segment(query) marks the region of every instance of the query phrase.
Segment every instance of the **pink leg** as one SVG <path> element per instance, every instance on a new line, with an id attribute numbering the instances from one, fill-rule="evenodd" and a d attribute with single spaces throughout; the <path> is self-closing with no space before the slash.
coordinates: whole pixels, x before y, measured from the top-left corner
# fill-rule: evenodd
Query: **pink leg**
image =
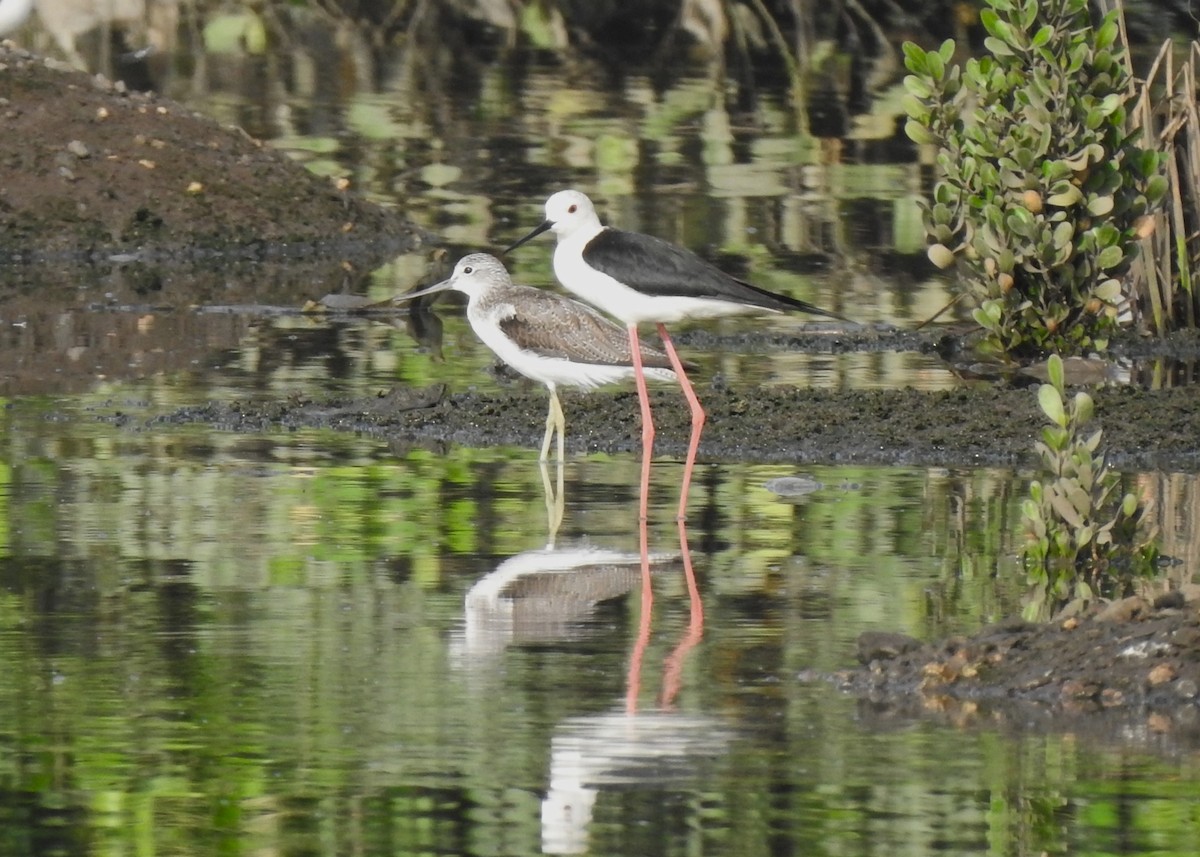
<path id="1" fill-rule="evenodd" d="M 642 434 L 643 446 L 640 489 L 639 520 L 644 523 L 648 520 L 648 503 L 650 470 L 655 429 L 653 424 L 640 349 L 640 343 L 636 325 L 630 324 L 628 330 L 642 420 Z"/>
<path id="2" fill-rule="evenodd" d="M 681 521 L 686 519 L 688 495 L 700 438 L 706 418 L 706 415 L 691 385 L 664 325 L 660 323 L 657 328 L 667 354 L 689 405 L 691 413 L 692 427 L 682 483 L 682 487 L 677 519 Z"/>
<path id="3" fill-rule="evenodd" d="M 704 625 L 703 604 L 696 581 L 684 522 L 680 520 L 678 524 L 684 572 L 690 600 L 690 618 L 688 627 L 682 639 L 665 661 L 661 707 L 670 709 L 682 685 L 682 670 L 688 654 L 701 641 Z"/>
<path id="4" fill-rule="evenodd" d="M 650 638 L 653 598 L 649 567 L 648 540 L 648 523 L 644 517 L 639 523 L 639 540 L 642 570 L 641 603 L 638 634 L 632 651 L 627 675 L 626 710 L 629 714 L 636 713 L 640 689 L 642 662 Z"/>

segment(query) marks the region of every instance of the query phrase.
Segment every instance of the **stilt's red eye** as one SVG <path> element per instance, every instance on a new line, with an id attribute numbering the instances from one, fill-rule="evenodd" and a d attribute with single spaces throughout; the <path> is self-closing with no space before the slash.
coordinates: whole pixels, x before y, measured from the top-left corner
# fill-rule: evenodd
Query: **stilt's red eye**
<path id="1" fill-rule="evenodd" d="M 574 204 L 573 204 L 569 206 L 568 211 L 569 214 L 572 214 L 576 212 L 578 206 Z"/>

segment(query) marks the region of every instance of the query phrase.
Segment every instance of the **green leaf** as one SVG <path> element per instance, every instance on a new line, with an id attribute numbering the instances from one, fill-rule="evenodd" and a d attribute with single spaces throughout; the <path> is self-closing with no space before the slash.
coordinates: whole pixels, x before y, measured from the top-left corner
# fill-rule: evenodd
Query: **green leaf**
<path id="1" fill-rule="evenodd" d="M 908 117 L 917 121 L 924 126 L 929 127 L 931 118 L 931 111 L 927 103 L 918 96 L 907 94 L 902 97 L 901 103 Z M 917 81 L 918 86 L 924 85 L 917 78 L 910 76 L 906 80 Z"/>
<path id="2" fill-rule="evenodd" d="M 1000 19 L 995 9 L 989 8 L 983 8 L 979 15 L 981 23 L 990 35 L 1002 38 L 1001 34 L 998 29 L 1000 25 Z"/>
<path id="3" fill-rule="evenodd" d="M 911 95 L 918 99 L 925 100 L 930 99 L 933 94 L 933 89 L 925 77 L 920 76 L 913 74 L 904 77 L 903 83 L 906 91 Z M 913 111 L 906 103 L 906 111 L 913 116 Z M 922 102 L 921 109 L 928 113 L 928 109 Z"/>
<path id="4" fill-rule="evenodd" d="M 1074 509 L 1076 509 L 1082 519 L 1086 520 L 1092 511 L 1092 499 L 1090 494 L 1084 491 L 1078 483 L 1073 481 L 1064 481 L 1063 487 L 1066 498 L 1070 501 Z"/>
<path id="5" fill-rule="evenodd" d="M 1061 249 L 1066 248 L 1069 252 L 1074 232 L 1074 222 L 1066 220 L 1057 225 L 1053 231 L 1053 243 L 1056 248 Z"/>
<path id="6" fill-rule="evenodd" d="M 1015 56 L 1014 51 L 1003 41 L 995 37 L 990 36 L 985 38 L 984 45 L 987 50 L 997 57 L 1011 57 Z"/>
<path id="7" fill-rule="evenodd" d="M 1098 108 L 1105 117 L 1109 116 L 1123 106 L 1125 98 L 1121 93 L 1110 93 L 1103 98 L 1098 106 Z"/>
<path id="8" fill-rule="evenodd" d="M 1077 426 L 1085 424 L 1092 418 L 1094 411 L 1094 402 L 1091 396 L 1087 392 L 1077 392 L 1074 398 L 1074 419 Z"/>
<path id="9" fill-rule="evenodd" d="M 1094 216 L 1105 216 L 1112 212 L 1114 205 L 1114 197 L 1110 195 L 1093 197 L 1088 200 L 1087 207 L 1088 212 Z"/>
<path id="10" fill-rule="evenodd" d="M 1147 183 L 1145 193 L 1147 200 L 1152 203 L 1159 201 L 1165 195 L 1169 185 L 1167 178 L 1161 175 L 1153 175 Z"/>
<path id="11" fill-rule="evenodd" d="M 1081 487 L 1086 491 L 1091 492 L 1094 482 L 1094 472 L 1090 460 L 1079 462 L 1077 468 L 1077 478 Z"/>
<path id="12" fill-rule="evenodd" d="M 1096 247 L 1104 247 L 1117 244 L 1121 238 L 1121 233 L 1115 226 L 1110 223 L 1104 223 L 1095 229 Z"/>
<path id="13" fill-rule="evenodd" d="M 1159 153 L 1152 150 L 1141 150 L 1136 157 L 1137 169 L 1142 176 L 1147 177 L 1151 176 L 1157 173 L 1161 162 Z"/>
<path id="14" fill-rule="evenodd" d="M 945 64 L 939 53 L 930 51 L 926 55 L 929 76 L 936 82 L 940 82 L 944 79 L 945 73 Z"/>
<path id="15" fill-rule="evenodd" d="M 1070 432 L 1057 426 L 1047 426 L 1042 431 L 1042 438 L 1045 443 L 1050 449 L 1055 450 L 1056 455 L 1067 448 L 1067 442 L 1070 441 Z"/>
<path id="16" fill-rule="evenodd" d="M 1051 25 L 1045 24 L 1040 28 L 1031 41 L 1031 46 L 1035 48 L 1041 47 L 1050 41 L 1051 36 L 1053 35 L 1054 29 Z"/>
<path id="17" fill-rule="evenodd" d="M 1052 485 L 1049 494 L 1050 504 L 1058 516 L 1072 527 L 1082 527 L 1084 523 L 1076 509 L 1068 499 L 1057 491 Z"/>
<path id="18" fill-rule="evenodd" d="M 972 317 L 976 323 L 987 330 L 997 332 L 999 327 L 998 319 L 992 319 L 983 307 L 972 310 Z"/>
<path id="19" fill-rule="evenodd" d="M 1101 300 L 1111 304 L 1118 304 L 1123 298 L 1120 281 L 1114 278 L 1111 278 L 1104 281 L 1093 291 L 1093 295 Z"/>
<path id="20" fill-rule="evenodd" d="M 1027 31 L 1031 28 L 1036 20 L 1039 6 L 1038 0 L 1025 0 L 1020 11 L 1020 24 L 1023 29 Z"/>
<path id="21" fill-rule="evenodd" d="M 1121 247 L 1115 245 L 1106 247 L 1102 250 L 1097 259 L 1097 264 L 1100 269 L 1105 270 L 1112 268 L 1121 263 L 1124 258 L 1124 253 Z"/>
<path id="22" fill-rule="evenodd" d="M 1060 392 L 1065 389 L 1064 374 L 1064 370 L 1061 357 L 1057 354 L 1052 354 L 1049 358 L 1047 364 L 1047 370 L 1050 383 Z"/>
<path id="23" fill-rule="evenodd" d="M 1122 511 L 1126 518 L 1132 518 L 1137 511 L 1138 505 L 1137 497 L 1132 493 L 1128 493 L 1124 495 L 1122 502 Z"/>
<path id="24" fill-rule="evenodd" d="M 1048 204 L 1060 207 L 1069 207 L 1079 202 L 1083 197 L 1082 191 L 1076 186 L 1068 182 L 1063 182 L 1056 186 L 1059 190 L 1045 199 Z"/>
<path id="25" fill-rule="evenodd" d="M 925 126 L 913 118 L 909 118 L 906 122 L 905 127 L 905 133 L 913 142 L 919 145 L 933 144 L 937 142 L 936 138 L 933 135 Z"/>
<path id="26" fill-rule="evenodd" d="M 1073 172 L 1073 168 L 1065 162 L 1060 160 L 1047 160 L 1042 163 L 1042 173 L 1045 180 L 1050 183 L 1056 182 L 1070 176 Z"/>
<path id="27" fill-rule="evenodd" d="M 1056 387 L 1050 384 L 1044 384 L 1039 387 L 1038 396 L 1039 405 L 1048 418 L 1060 427 L 1065 428 L 1067 424 L 1067 419 L 1061 395 Z"/>
<path id="28" fill-rule="evenodd" d="M 1115 17 L 1115 13 L 1110 13 L 1105 19 L 1103 23 L 1094 35 L 1094 42 L 1096 50 L 1104 50 L 1110 47 L 1115 43 L 1119 30 L 1118 23 Z"/>
<path id="29" fill-rule="evenodd" d="M 928 67 L 925 50 L 918 45 L 910 41 L 903 42 L 902 48 L 905 58 L 905 64 L 908 69 L 915 74 L 920 75 L 926 75 L 928 72 Z"/>

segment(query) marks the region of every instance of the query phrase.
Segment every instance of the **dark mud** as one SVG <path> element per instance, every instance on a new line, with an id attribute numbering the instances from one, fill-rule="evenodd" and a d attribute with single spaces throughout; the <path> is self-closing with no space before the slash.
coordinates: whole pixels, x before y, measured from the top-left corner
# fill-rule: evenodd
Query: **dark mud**
<path id="1" fill-rule="evenodd" d="M 338 271 L 361 270 L 429 240 L 397 216 L 317 177 L 261 144 L 170 101 L 121 91 L 107 82 L 54 67 L 37 58 L 0 45 L 0 260 L 22 274 L 2 297 L 8 314 L 46 312 L 56 302 L 79 305 L 74 282 L 100 283 L 118 301 L 152 303 L 177 277 L 190 283 L 188 299 L 167 298 L 168 305 L 278 301 L 279 306 L 299 307 L 300 296 L 270 289 L 271 262 L 312 272 L 311 282 L 329 284 Z M 1010 623 L 937 644 L 870 634 L 861 641 L 862 668 L 825 678 L 862 696 L 864 717 L 880 719 L 932 711 L 957 723 L 984 721 L 1085 730 L 1101 723 L 1196 741 L 1200 671 L 1200 617 L 1190 591 L 1114 614 L 1046 625 Z M 1032 390 L 1037 374 L 973 364 L 960 332 L 817 328 L 797 336 L 718 337 L 696 330 L 679 335 L 679 345 L 698 351 L 921 351 L 944 356 L 961 375 L 983 379 L 953 391 L 742 389 L 702 378 L 697 390 L 709 413 L 699 461 L 846 462 L 948 466 L 1033 464 L 1032 442 L 1044 424 Z M 163 424 L 196 423 L 239 433 L 315 427 L 367 434 L 401 445 L 516 445 L 534 448 L 541 440 L 547 404 L 544 389 L 516 379 L 501 394 L 449 394 L 442 388 L 381 390 L 371 398 L 204 403 L 145 421 L 111 409 L 95 416 L 136 431 Z M 1113 357 L 1137 361 L 1167 360 L 1152 386 L 1102 386 L 1093 391 L 1109 457 L 1118 467 L 1200 471 L 1200 409 L 1191 383 L 1200 343 L 1185 334 L 1164 343 L 1131 337 L 1114 348 Z M 634 393 L 585 395 L 565 393 L 570 451 L 634 452 L 641 447 Z M 654 391 L 659 455 L 682 456 L 688 436 L 687 411 L 677 390 Z M 269 285 L 251 293 L 229 292 L 229 265 L 254 265 Z M 1077 376 L 1091 383 L 1116 375 L 1115 364 L 1090 364 Z M 62 276 L 71 265 L 87 268 L 87 276 Z M 215 271 L 207 281 L 194 279 L 198 271 Z"/>
<path id="2" fill-rule="evenodd" d="M 953 637 L 933 645 L 898 634 L 874 633 L 861 635 L 857 645 L 861 668 L 832 676 L 806 675 L 801 678 L 828 681 L 862 698 L 864 716 L 876 721 L 903 720 L 917 714 L 933 714 L 957 725 L 998 724 L 1021 729 L 1036 727 L 1156 741 L 1167 749 L 1200 746 L 1200 587 L 1193 584 L 1159 597 L 1152 603 L 1136 595 L 1095 609 L 1088 615 L 1039 625 L 1013 620 L 984 629 L 972 637 Z"/>
<path id="3" fill-rule="evenodd" d="M 952 466 L 1034 464 L 1033 443 L 1045 423 L 1031 390 L 982 384 L 975 388 L 936 392 L 884 389 L 843 391 L 799 388 L 727 389 L 700 382 L 696 389 L 709 414 L 700 448 L 700 462 L 860 463 Z M 157 419 L 169 423 L 201 422 L 232 431 L 258 431 L 269 428 L 323 428 L 354 432 L 394 441 L 475 446 L 506 445 L 534 447 L 541 442 L 547 405 L 544 388 L 514 380 L 512 393 L 447 395 L 443 388 L 387 390 L 370 399 L 325 399 L 201 404 Z M 1191 471 L 1200 466 L 1200 409 L 1194 408 L 1195 391 L 1180 388 L 1154 392 L 1115 386 L 1094 391 L 1110 460 L 1119 467 Z M 565 393 L 562 397 L 567 419 L 567 447 L 572 452 L 634 452 L 642 448 L 636 394 L 631 391 L 588 395 Z M 660 389 L 651 392 L 656 424 L 656 454 L 683 457 L 689 434 L 688 410 L 678 390 Z"/>
<path id="4" fill-rule="evenodd" d="M 332 256 L 368 263 L 414 246 L 423 236 L 394 212 L 365 201 L 325 179 L 308 173 L 283 155 L 246 135 L 156 95 L 126 91 L 104 78 L 90 76 L 17 49 L 0 46 L 0 263 L 77 264 L 112 260 L 197 266 L 227 259 L 301 259 Z"/>

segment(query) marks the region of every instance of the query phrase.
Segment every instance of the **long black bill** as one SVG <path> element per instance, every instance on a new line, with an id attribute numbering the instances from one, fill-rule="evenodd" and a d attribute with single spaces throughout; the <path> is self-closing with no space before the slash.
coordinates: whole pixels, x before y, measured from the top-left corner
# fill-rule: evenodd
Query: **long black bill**
<path id="1" fill-rule="evenodd" d="M 504 254 L 507 254 L 518 248 L 544 232 L 552 228 L 553 222 L 549 220 L 545 220 L 538 226 L 528 234 L 504 250 Z"/>

